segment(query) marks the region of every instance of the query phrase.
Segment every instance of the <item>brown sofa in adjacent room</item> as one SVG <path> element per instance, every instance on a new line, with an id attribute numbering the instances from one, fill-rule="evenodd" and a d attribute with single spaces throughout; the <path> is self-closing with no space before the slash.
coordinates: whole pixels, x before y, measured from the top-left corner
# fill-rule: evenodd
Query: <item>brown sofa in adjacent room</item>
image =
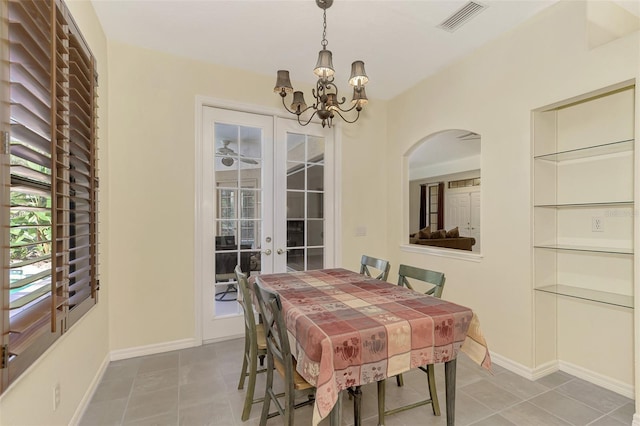
<path id="1" fill-rule="evenodd" d="M 410 244 L 415 244 L 448 248 L 472 251 L 472 247 L 475 243 L 475 238 L 471 237 L 463 237 L 459 236 L 459 232 L 457 227 L 448 231 L 442 230 L 431 232 L 429 226 L 415 233 L 410 235 Z"/>

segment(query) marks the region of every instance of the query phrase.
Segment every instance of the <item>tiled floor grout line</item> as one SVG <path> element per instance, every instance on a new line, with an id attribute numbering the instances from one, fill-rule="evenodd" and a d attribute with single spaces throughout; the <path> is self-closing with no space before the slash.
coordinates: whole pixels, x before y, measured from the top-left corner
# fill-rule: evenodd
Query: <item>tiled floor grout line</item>
<path id="1" fill-rule="evenodd" d="M 568 420 L 561 417 L 545 408 L 530 401 L 526 401 L 538 408 L 546 412 L 556 418 L 573 426 L 586 426 L 586 424 L 576 424 Z"/>
<path id="2" fill-rule="evenodd" d="M 607 417 L 607 414 L 603 414 L 603 415 L 599 417 L 596 419 L 595 419 L 586 425 L 587 426 L 591 425 L 598 421 Z"/>
<path id="3" fill-rule="evenodd" d="M 126 401 L 124 411 L 123 411 L 121 420 L 120 424 L 123 425 L 125 424 L 125 418 L 129 405 L 133 391 L 136 380 L 137 375 L 138 373 L 138 369 L 136 369 L 136 372 L 133 378 Z"/>
<path id="4" fill-rule="evenodd" d="M 177 413 L 176 426 L 180 424 L 181 408 L 180 400 L 181 394 L 181 369 L 185 367 L 182 364 L 182 360 L 184 356 L 184 352 L 179 352 L 178 357 L 178 379 L 177 377 L 178 382 L 177 403 Z"/>
<path id="5" fill-rule="evenodd" d="M 556 391 L 558 392 L 564 396 L 572 400 L 587 406 L 592 409 L 602 414 L 601 418 L 602 417 L 608 416 L 610 415 L 617 410 L 623 407 L 626 404 L 623 404 L 607 412 L 605 412 L 596 408 L 589 406 L 586 402 L 582 401 L 579 400 L 566 393 L 561 391 Z M 576 381 L 576 379 L 572 379 L 560 385 L 556 387 L 558 387 L 562 386 L 573 381 Z"/>

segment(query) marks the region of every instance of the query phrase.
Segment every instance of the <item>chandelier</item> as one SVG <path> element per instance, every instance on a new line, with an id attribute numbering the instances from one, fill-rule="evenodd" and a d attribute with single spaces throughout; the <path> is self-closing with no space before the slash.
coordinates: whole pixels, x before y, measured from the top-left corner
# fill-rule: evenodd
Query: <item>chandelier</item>
<path id="1" fill-rule="evenodd" d="M 345 97 L 339 98 L 338 89 L 334 82 L 334 70 L 332 60 L 332 52 L 326 48 L 328 43 L 326 39 L 326 11 L 332 4 L 334 0 L 316 0 L 317 6 L 323 9 L 323 32 L 320 51 L 314 73 L 318 78 L 315 89 L 312 89 L 312 94 L 315 99 L 311 106 L 307 106 L 303 92 L 294 90 L 291 84 L 288 70 L 277 70 L 277 81 L 273 91 L 280 94 L 284 106 L 287 111 L 296 115 L 299 123 L 304 126 L 310 123 L 316 114 L 321 121 L 323 126 L 331 127 L 333 118 L 338 114 L 346 123 L 354 123 L 359 118 L 361 109 L 368 101 L 364 87 L 368 81 L 364 68 L 364 61 L 358 60 L 352 63 L 351 72 L 349 83 L 353 88 L 353 94 L 350 108 L 348 105 L 342 106 L 346 101 Z M 287 94 L 293 92 L 293 98 L 290 108 L 286 106 L 285 99 Z M 306 121 L 301 121 L 301 115 L 309 110 L 314 111 Z"/>

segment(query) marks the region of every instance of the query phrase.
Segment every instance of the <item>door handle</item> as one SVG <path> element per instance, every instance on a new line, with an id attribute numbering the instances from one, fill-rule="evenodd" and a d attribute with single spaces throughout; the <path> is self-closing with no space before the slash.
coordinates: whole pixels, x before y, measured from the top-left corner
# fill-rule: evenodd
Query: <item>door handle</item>
<path id="1" fill-rule="evenodd" d="M 261 252 L 268 256 L 269 254 L 270 256 L 272 252 L 271 249 L 267 249 L 267 250 Z"/>
<path id="2" fill-rule="evenodd" d="M 284 250 L 280 248 L 275 252 L 279 255 L 282 255 L 284 252 Z"/>

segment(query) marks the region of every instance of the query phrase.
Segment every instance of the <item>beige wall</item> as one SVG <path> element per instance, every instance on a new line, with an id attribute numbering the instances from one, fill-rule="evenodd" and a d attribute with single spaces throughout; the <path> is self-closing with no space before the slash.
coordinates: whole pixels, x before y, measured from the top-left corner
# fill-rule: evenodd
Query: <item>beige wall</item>
<path id="1" fill-rule="evenodd" d="M 109 319 L 111 330 L 111 349 L 116 350 L 195 338 L 194 303 L 195 131 L 196 95 L 281 111 L 281 100 L 272 90 L 274 79 L 235 69 L 225 68 L 114 42 L 110 44 L 110 114 L 111 206 L 112 250 L 110 266 L 112 305 L 114 309 Z M 367 247 L 377 247 L 381 255 L 386 255 L 386 209 L 380 200 L 385 194 L 385 120 L 377 118 L 386 116 L 383 102 L 372 101 L 359 122 L 345 127 L 341 139 L 343 161 L 340 187 L 342 191 L 342 226 L 348 236 L 352 235 L 356 223 L 368 223 L 370 236 L 361 238 L 361 244 L 342 242 L 346 261 L 358 264 L 360 251 Z M 371 174 L 372 169 L 383 170 Z"/>
<path id="2" fill-rule="evenodd" d="M 409 228 L 408 219 L 389 222 L 391 258 L 394 265 L 403 262 L 444 271 L 447 276 L 446 298 L 471 307 L 478 313 L 491 350 L 529 370 L 537 366 L 534 358 L 531 244 L 531 110 L 639 76 L 639 37 L 637 32 L 591 50 L 587 44 L 586 2 L 561 2 L 543 12 L 514 31 L 496 40 L 390 102 L 388 118 L 389 142 L 386 155 L 390 159 L 388 203 L 390 214 L 408 206 L 407 185 L 401 190 L 406 164 L 403 158 L 413 145 L 427 136 L 443 129 L 458 128 L 472 129 L 482 135 L 482 260 L 478 262 L 450 259 L 403 251 L 400 246 Z M 628 310 L 623 314 L 615 313 L 616 322 L 606 334 L 576 336 L 570 344 L 578 348 L 570 351 L 563 344 L 561 356 L 570 357 L 563 360 L 626 384 L 630 388 L 633 384 L 633 350 L 624 344 L 624 355 L 609 362 L 594 363 L 589 346 L 602 337 L 608 337 L 607 342 L 629 342 L 633 337 L 633 313 Z"/>
<path id="3" fill-rule="evenodd" d="M 0 425 L 67 425 L 72 418 L 109 352 L 108 340 L 109 288 L 109 241 L 110 237 L 109 216 L 109 160 L 108 137 L 108 76 L 107 45 L 105 37 L 89 1 L 66 1 L 67 5 L 97 60 L 99 77 L 99 111 L 100 205 L 100 279 L 102 283 L 99 303 L 80 321 L 76 324 L 0 397 Z M 53 390 L 56 383 L 60 383 L 61 397 L 60 405 L 56 411 L 52 410 Z"/>

